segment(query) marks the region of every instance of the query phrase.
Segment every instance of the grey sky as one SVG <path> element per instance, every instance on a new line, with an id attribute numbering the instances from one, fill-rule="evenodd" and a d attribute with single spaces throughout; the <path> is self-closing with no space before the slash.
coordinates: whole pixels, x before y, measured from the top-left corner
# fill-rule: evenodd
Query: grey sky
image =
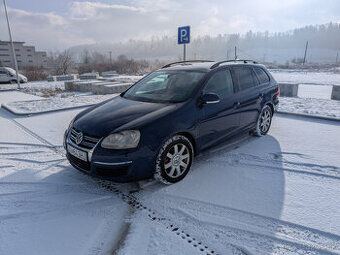
<path id="1" fill-rule="evenodd" d="M 249 30 L 258 31 L 280 32 L 307 25 L 321 24 L 331 22 L 340 22 L 340 0 L 239 0 L 235 1 L 217 0 L 202 1 L 186 0 L 163 0 L 155 1 L 151 0 L 109 1 L 76 1 L 60 0 L 56 1 L 36 0 L 7 0 L 14 40 L 22 40 L 35 45 L 40 49 L 45 50 L 62 49 L 79 44 L 117 42 L 132 39 L 150 39 L 154 36 L 175 35 L 177 31 L 177 26 L 186 25 L 191 25 L 192 36 L 203 35 L 212 35 L 234 33 L 243 33 Z M 4 12 L 1 4 L 0 15 L 0 40 L 8 40 Z"/>

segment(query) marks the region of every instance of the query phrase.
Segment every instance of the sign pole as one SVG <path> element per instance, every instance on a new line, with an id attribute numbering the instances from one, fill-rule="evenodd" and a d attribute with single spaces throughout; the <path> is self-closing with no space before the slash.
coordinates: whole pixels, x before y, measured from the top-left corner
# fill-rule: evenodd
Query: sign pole
<path id="1" fill-rule="evenodd" d="M 186 58 L 186 44 L 183 44 L 184 48 L 182 49 L 184 49 L 183 54 L 183 59 L 185 62 Z"/>

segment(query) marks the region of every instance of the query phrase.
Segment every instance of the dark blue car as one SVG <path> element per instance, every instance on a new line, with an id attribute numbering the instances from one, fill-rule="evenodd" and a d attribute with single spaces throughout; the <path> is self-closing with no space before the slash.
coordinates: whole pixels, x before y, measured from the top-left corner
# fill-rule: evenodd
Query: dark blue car
<path id="1" fill-rule="evenodd" d="M 260 136 L 265 135 L 269 130 L 274 111 L 278 103 L 279 89 L 277 83 L 264 66 L 248 60 L 216 62 L 208 61 L 186 61 L 169 64 L 151 73 L 139 81 L 121 95 L 89 108 L 78 114 L 70 124 L 65 133 L 65 147 L 69 161 L 76 168 L 91 175 L 119 182 L 124 182 L 154 177 L 164 183 L 176 183 L 185 177 L 189 170 L 194 157 L 202 151 L 242 132 L 250 132 L 255 135 Z"/>

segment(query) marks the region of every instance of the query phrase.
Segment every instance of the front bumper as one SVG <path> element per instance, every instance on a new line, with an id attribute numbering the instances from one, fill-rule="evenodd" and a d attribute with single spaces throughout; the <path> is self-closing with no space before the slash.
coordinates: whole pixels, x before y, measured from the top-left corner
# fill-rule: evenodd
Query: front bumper
<path id="1" fill-rule="evenodd" d="M 68 133 L 65 131 L 64 146 L 66 151 L 66 155 L 71 165 L 82 172 L 102 179 L 115 181 L 116 182 L 127 182 L 150 178 L 153 176 L 154 172 L 155 153 L 150 151 L 146 147 L 130 150 L 115 150 L 105 149 L 100 146 L 101 139 L 93 149 L 87 150 L 75 144 L 69 137 Z M 68 150 L 69 145 L 77 149 L 87 153 L 88 161 L 82 160 L 70 154 Z"/>

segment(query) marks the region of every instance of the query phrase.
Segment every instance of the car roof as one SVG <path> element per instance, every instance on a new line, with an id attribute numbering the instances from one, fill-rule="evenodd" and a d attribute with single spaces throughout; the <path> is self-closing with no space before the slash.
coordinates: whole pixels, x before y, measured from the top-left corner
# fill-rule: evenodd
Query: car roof
<path id="1" fill-rule="evenodd" d="M 198 60 L 195 60 L 191 61 L 184 61 L 176 62 L 168 64 L 158 70 L 175 70 L 194 71 L 209 72 L 223 66 L 259 66 L 264 68 L 264 65 L 258 63 L 252 60 L 229 60 L 217 62 L 218 61 Z"/>

